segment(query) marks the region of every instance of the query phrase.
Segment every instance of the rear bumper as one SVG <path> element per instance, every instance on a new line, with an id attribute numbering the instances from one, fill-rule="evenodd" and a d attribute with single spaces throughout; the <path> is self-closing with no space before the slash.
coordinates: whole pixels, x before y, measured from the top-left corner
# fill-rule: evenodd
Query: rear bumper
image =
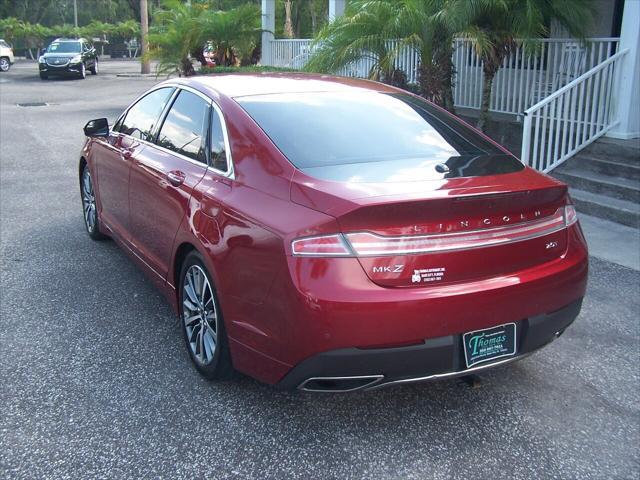
<path id="1" fill-rule="evenodd" d="M 394 348 L 367 349 L 349 348 L 324 352 L 307 359 L 296 366 L 277 385 L 284 389 L 299 389 L 307 391 L 350 391 L 363 389 L 367 390 L 395 384 L 409 383 L 461 376 L 512 362 L 527 356 L 554 340 L 575 320 L 581 309 L 582 297 L 568 305 L 552 313 L 534 316 L 517 322 L 516 351 L 515 356 L 467 368 L 464 357 L 462 335 L 451 335 L 429 339 L 418 345 Z"/>

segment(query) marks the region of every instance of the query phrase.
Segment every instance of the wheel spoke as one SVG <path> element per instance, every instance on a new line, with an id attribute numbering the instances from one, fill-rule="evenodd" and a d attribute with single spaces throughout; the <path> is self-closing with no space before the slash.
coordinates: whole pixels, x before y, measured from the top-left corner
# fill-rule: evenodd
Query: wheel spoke
<path id="1" fill-rule="evenodd" d="M 188 317 L 185 317 L 184 322 L 187 327 L 193 327 L 193 325 L 197 322 L 201 321 L 202 318 L 199 313 L 198 314 L 192 315 Z"/>
<path id="2" fill-rule="evenodd" d="M 208 358 L 212 359 L 215 351 L 216 345 L 215 339 L 212 334 L 210 328 L 206 328 L 204 335 L 204 340 L 205 350 L 207 354 Z"/>
<path id="3" fill-rule="evenodd" d="M 203 338 L 204 340 L 204 328 L 201 328 L 199 331 L 197 340 L 198 344 L 198 348 L 199 356 L 201 360 L 204 364 L 205 360 L 204 345 Z"/>
<path id="4" fill-rule="evenodd" d="M 187 279 L 188 285 L 185 286 L 185 291 L 190 300 L 195 304 L 199 306 L 199 299 L 197 293 L 195 289 L 194 284 L 193 274 L 191 270 L 187 274 Z"/>

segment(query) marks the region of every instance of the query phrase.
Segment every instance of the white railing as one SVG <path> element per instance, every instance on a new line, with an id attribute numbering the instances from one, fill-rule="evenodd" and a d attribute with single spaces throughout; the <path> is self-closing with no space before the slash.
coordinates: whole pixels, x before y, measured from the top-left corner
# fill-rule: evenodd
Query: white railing
<path id="1" fill-rule="evenodd" d="M 618 49 L 619 38 L 591 38 L 581 42 L 570 39 L 551 39 L 537 40 L 538 45 L 533 54 L 527 54 L 522 46 L 506 59 L 494 79 L 490 111 L 520 115 L 528 108 L 562 87 L 614 54 Z M 453 61 L 456 74 L 454 92 L 454 103 L 457 108 L 480 109 L 483 79 L 481 59 L 476 55 L 470 40 L 456 39 L 454 43 Z M 263 59 L 264 64 L 295 69 L 302 69 L 312 53 L 312 39 L 279 39 L 271 42 L 271 59 Z M 418 83 L 419 53 L 410 47 L 402 47 L 396 57 L 396 68 L 403 70 L 409 83 Z M 366 57 L 338 71 L 337 75 L 368 78 L 375 63 L 374 57 Z M 398 48 L 396 39 L 388 42 L 388 49 Z"/>
<path id="2" fill-rule="evenodd" d="M 611 56 L 526 110 L 524 119 L 521 158 L 522 162 L 540 171 L 548 172 L 561 164 L 573 155 L 603 135 L 616 124 L 615 114 L 612 110 L 612 99 L 615 95 L 616 83 L 616 72 L 619 68 L 623 57 L 627 54 L 628 49 Z"/>
<path id="3" fill-rule="evenodd" d="M 304 68 L 313 50 L 312 39 L 279 39 L 271 41 L 271 60 L 263 59 L 263 63 L 273 66 L 300 70 Z M 398 48 L 398 40 L 388 40 L 387 49 L 399 49 L 396 58 L 396 68 L 403 70 L 407 76 L 408 83 L 417 83 L 418 77 L 419 54 L 414 48 L 404 47 Z M 336 74 L 342 76 L 368 78 L 377 60 L 372 56 L 365 56 L 359 60 L 339 70 Z"/>
<path id="4" fill-rule="evenodd" d="M 528 108 L 562 87 L 614 54 L 617 50 L 619 38 L 591 38 L 581 42 L 571 39 L 544 39 L 535 41 L 534 53 L 528 54 L 522 46 L 504 60 L 502 67 L 495 76 L 492 87 L 490 111 L 520 115 Z M 454 93 L 454 103 L 456 107 L 477 109 L 481 107 L 483 81 L 482 62 L 475 52 L 471 40 L 455 39 L 453 61 L 456 74 Z"/>

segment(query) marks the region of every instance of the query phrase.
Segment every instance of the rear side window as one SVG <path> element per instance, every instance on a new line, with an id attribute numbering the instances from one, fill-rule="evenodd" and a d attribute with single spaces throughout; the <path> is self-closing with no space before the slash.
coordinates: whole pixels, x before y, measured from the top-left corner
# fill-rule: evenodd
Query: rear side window
<path id="1" fill-rule="evenodd" d="M 228 163 L 222 123 L 218 112 L 214 109 L 212 109 L 211 134 L 211 166 L 219 171 L 226 172 L 228 169 Z"/>
<path id="2" fill-rule="evenodd" d="M 158 145 L 190 158 L 206 164 L 206 128 L 208 127 L 209 105 L 204 99 L 190 92 L 182 90 L 179 94 L 168 113 L 159 133 L 157 141 Z"/>
<path id="3" fill-rule="evenodd" d="M 153 132 L 161 114 L 167 103 L 174 88 L 162 88 L 153 91 L 145 96 L 131 107 L 117 129 L 120 132 L 145 141 L 152 141 Z"/>

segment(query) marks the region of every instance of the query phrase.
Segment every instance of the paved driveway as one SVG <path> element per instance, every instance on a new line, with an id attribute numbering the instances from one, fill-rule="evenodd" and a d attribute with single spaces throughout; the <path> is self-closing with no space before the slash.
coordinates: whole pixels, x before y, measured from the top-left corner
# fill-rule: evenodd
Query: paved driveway
<path id="1" fill-rule="evenodd" d="M 132 99 L 156 81 L 148 78 L 115 78 L 114 71 L 137 71 L 137 64 L 103 62 L 100 75 L 82 80 L 39 81 L 34 64 L 20 64 L 0 78 L 0 478 L 182 477 L 251 478 L 638 478 L 640 437 L 639 380 L 639 272 L 592 258 L 589 290 L 581 317 L 564 335 L 545 350 L 521 362 L 482 375 L 480 389 L 456 380 L 401 387 L 368 393 L 335 395 L 280 392 L 244 377 L 221 384 L 204 382 L 190 365 L 176 321 L 158 293 L 113 242 L 94 243 L 84 233 L 77 183 L 77 158 L 82 138 L 81 128 L 88 119 L 103 116 L 114 118 Z M 21 102 L 48 102 L 46 107 L 18 107 Z"/>

